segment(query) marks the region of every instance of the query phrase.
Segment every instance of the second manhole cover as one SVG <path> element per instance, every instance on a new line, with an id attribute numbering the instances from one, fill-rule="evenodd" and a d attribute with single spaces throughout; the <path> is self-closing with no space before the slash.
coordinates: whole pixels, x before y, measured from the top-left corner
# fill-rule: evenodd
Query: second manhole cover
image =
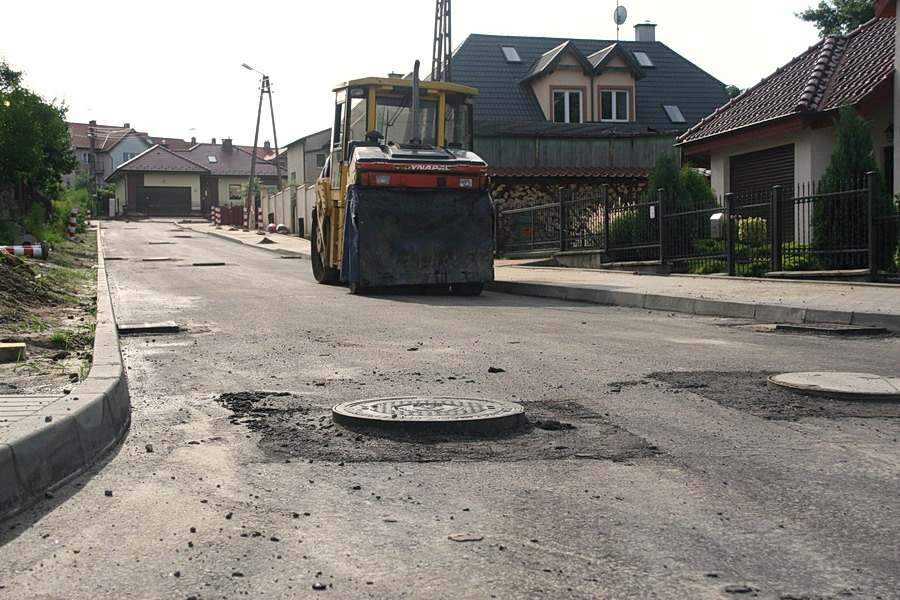
<path id="1" fill-rule="evenodd" d="M 340 424 L 386 428 L 433 429 L 463 431 L 497 431 L 510 429 L 522 424 L 524 420 L 524 409 L 518 404 L 507 402 L 481 399 L 450 397 L 410 397 L 379 398 L 347 402 L 335 406 L 332 410 L 333 419 Z"/>

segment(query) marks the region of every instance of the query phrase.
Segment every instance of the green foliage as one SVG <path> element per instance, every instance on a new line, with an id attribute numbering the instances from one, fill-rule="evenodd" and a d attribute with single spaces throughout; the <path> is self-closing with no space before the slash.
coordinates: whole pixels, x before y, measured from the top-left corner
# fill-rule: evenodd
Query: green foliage
<path id="1" fill-rule="evenodd" d="M 666 190 L 666 213 L 684 212 L 717 207 L 717 202 L 714 193 L 705 177 L 698 172 L 689 164 L 680 164 L 677 153 L 664 153 L 659 156 L 655 165 L 649 176 L 647 187 L 650 194 L 650 200 L 655 202 L 657 190 L 662 189 Z"/>
<path id="2" fill-rule="evenodd" d="M 767 237 L 767 220 L 757 217 L 750 217 L 736 219 L 737 227 L 738 241 L 750 245 L 761 245 L 766 243 Z"/>
<path id="3" fill-rule="evenodd" d="M 39 96 L 21 85 L 21 73 L 14 72 L 4 60 L 0 59 L 0 157 L 0 180 L 16 182 L 22 179 L 51 197 L 60 190 L 62 176 L 72 171 L 78 163 L 71 147 L 69 133 L 65 120 L 66 106 L 46 102 Z"/>
<path id="4" fill-rule="evenodd" d="M 655 243 L 657 238 L 653 223 L 649 217 L 649 206 L 642 206 L 635 212 L 626 213 L 610 222 L 608 237 L 608 245 L 613 247 L 632 246 Z"/>
<path id="5" fill-rule="evenodd" d="M 820 0 L 818 5 L 794 14 L 800 19 L 814 24 L 822 37 L 846 33 L 856 28 L 874 17 L 874 0 Z"/>
<path id="6" fill-rule="evenodd" d="M 749 276 L 760 277 L 770 270 L 771 244 L 764 243 L 766 237 L 762 237 L 763 243 L 743 242 L 735 242 L 735 274 L 739 276 Z M 816 258 L 810 254 L 811 246 L 796 242 L 782 243 L 782 269 L 786 271 L 799 271 L 818 270 L 822 268 Z M 695 274 L 727 273 L 727 264 L 724 258 L 714 259 L 699 259 L 687 261 L 689 272 Z M 727 251 L 725 239 L 704 238 L 693 241 L 693 250 L 698 254 L 713 256 L 725 256 Z M 756 219 L 746 219 L 751 221 Z"/>
<path id="7" fill-rule="evenodd" d="M 726 85 L 726 91 L 730 98 L 734 98 L 741 94 L 744 90 L 734 85 Z"/>
<path id="8" fill-rule="evenodd" d="M 874 171 L 876 175 L 875 191 L 876 197 L 876 211 L 878 216 L 891 216 L 896 214 L 896 206 L 887 192 L 884 180 L 874 157 L 874 149 L 866 119 L 857 115 L 852 105 L 845 105 L 840 110 L 840 119 L 836 127 L 836 145 L 828 165 L 819 182 L 817 193 L 825 194 L 860 188 L 865 185 L 864 178 L 867 172 Z M 818 251 L 844 251 L 848 239 L 861 243 L 867 239 L 866 204 L 867 200 L 865 192 L 821 199 L 815 203 L 812 216 L 813 236 L 813 245 Z M 884 220 L 878 224 L 876 233 L 881 245 L 892 249 L 897 243 L 897 220 Z M 828 268 L 856 268 L 863 266 L 857 258 L 837 256 Z M 881 252 L 879 268 L 886 268 L 891 261 L 890 252 Z"/>

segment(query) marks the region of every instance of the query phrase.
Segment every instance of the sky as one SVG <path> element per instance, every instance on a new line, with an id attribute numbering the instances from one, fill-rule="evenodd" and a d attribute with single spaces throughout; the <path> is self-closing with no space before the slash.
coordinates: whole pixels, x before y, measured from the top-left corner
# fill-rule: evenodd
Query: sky
<path id="1" fill-rule="evenodd" d="M 67 120 L 85 123 L 92 119 L 103 125 L 129 125 L 154 137 L 204 141 L 229 137 L 241 145 L 253 145 L 261 75 L 242 67 L 243 62 L 271 77 L 277 140 L 280 146 L 329 127 L 334 102 L 333 87 L 342 81 L 397 72 L 408 73 L 418 58 L 424 73 L 430 70 L 436 0 L 271 0 L 265 3 L 195 0 L 140 2 L 93 0 L 89 3 L 32 0 L 7 3 L 3 10 L 5 23 L 0 39 L 0 56 L 15 70 L 24 72 L 24 84 L 33 92 L 68 106 Z M 617 30 L 612 16 L 618 3 L 626 7 L 629 16 L 618 32 L 620 40 L 634 40 L 634 24 L 655 22 L 657 39 L 721 81 L 746 89 L 819 41 L 815 27 L 793 16 L 818 0 L 680 0 L 557 0 L 542 3 L 505 0 L 452 0 L 451 42 L 455 48 L 471 33 L 616 40 Z M 258 142 L 274 139 L 267 97 Z"/>

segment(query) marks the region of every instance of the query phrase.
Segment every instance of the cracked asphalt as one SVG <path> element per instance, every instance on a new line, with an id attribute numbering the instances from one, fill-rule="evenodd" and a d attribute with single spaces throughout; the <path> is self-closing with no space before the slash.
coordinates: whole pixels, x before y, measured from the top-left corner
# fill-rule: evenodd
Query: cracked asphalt
<path id="1" fill-rule="evenodd" d="M 765 376 L 775 372 L 832 370 L 889 373 L 897 370 L 898 337 L 840 338 L 756 332 L 730 320 L 485 293 L 477 298 L 407 295 L 358 297 L 341 287 L 316 286 L 305 262 L 206 236 L 180 237 L 170 223 L 103 223 L 107 265 L 118 322 L 177 321 L 182 332 L 121 338 L 133 408 L 133 425 L 124 443 L 91 472 L 72 481 L 35 507 L 0 525 L 0 598 L 522 598 L 772 598 L 779 599 L 898 598 L 900 553 L 895 524 L 900 521 L 897 405 L 813 399 L 765 386 Z M 521 403 L 528 419 L 521 428 L 498 435 L 402 434 L 332 424 L 330 406 L 350 400 L 409 395 L 487 398 Z"/>

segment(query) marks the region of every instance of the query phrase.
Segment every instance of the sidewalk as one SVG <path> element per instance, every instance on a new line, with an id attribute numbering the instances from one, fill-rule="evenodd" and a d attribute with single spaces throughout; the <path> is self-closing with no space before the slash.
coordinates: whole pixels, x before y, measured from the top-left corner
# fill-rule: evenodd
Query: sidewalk
<path id="1" fill-rule="evenodd" d="M 497 260 L 495 264 L 495 281 L 488 284 L 485 289 L 499 292 L 610 305 L 617 305 L 701 315 L 748 319 L 768 323 L 807 324 L 820 323 L 882 327 L 900 334 L 900 286 L 883 284 L 826 282 L 803 280 L 773 280 L 753 278 L 683 275 L 650 275 L 619 271 L 537 266 L 530 266 L 528 260 Z M 176 225 L 284 254 L 296 254 L 309 258 L 310 248 L 308 240 L 294 236 L 245 232 L 227 227 L 216 229 L 207 222 L 186 223 Z M 264 238 L 274 243 L 261 243 Z"/>

